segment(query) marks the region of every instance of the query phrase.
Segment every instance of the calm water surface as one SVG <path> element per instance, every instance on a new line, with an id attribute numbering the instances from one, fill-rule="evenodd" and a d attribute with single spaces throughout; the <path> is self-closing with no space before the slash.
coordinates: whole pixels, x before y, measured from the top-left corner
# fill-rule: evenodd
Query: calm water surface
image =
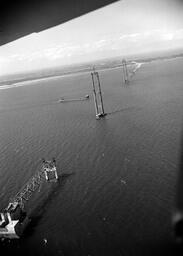
<path id="1" fill-rule="evenodd" d="M 142 66 L 131 80 L 128 86 L 122 85 L 122 75 L 120 69 L 99 72 L 104 99 L 104 108 L 108 114 L 105 119 L 99 121 L 95 120 L 94 106 L 92 96 L 92 87 L 90 74 L 83 74 L 34 83 L 35 84 L 0 91 L 0 204 L 1 208 L 5 207 L 9 200 L 34 173 L 39 167 L 41 157 L 49 158 L 56 157 L 58 164 L 58 172 L 61 177 L 60 181 L 51 196 L 47 197 L 38 220 L 31 233 L 19 241 L 7 243 L 1 246 L 9 252 L 18 253 L 24 255 L 147 255 L 157 255 L 160 249 L 165 250 L 172 243 L 171 224 L 170 220 L 174 204 L 174 200 L 181 132 L 183 101 L 182 69 L 183 59 L 153 62 Z M 56 103 L 60 97 L 78 98 L 87 94 L 91 95 L 88 101 L 62 103 Z M 47 245 L 42 239 L 47 238 Z"/>

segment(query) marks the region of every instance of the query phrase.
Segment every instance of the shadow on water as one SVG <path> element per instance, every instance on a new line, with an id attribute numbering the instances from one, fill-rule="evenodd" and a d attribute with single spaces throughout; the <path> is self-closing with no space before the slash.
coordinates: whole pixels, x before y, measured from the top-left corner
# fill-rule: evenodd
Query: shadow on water
<path id="1" fill-rule="evenodd" d="M 141 109 L 134 106 L 130 106 L 132 107 L 128 107 L 115 110 L 111 112 L 108 112 L 107 115 L 112 115 L 123 112 L 136 110 Z"/>
<path id="2" fill-rule="evenodd" d="M 39 224 L 42 218 L 44 213 L 49 206 L 52 201 L 56 199 L 56 198 L 64 187 L 67 181 L 71 176 L 75 174 L 74 172 L 70 173 L 64 173 L 60 175 L 59 176 L 58 182 L 54 183 L 53 185 L 53 189 L 51 189 L 49 195 L 43 200 L 41 202 L 37 207 L 35 207 L 31 214 L 28 214 L 31 220 L 31 221 L 27 227 L 24 231 L 20 239 L 13 239 L 15 240 L 8 239 L 0 240 L 0 254 L 3 255 L 15 255 L 13 254 L 20 255 L 25 255 L 25 245 L 30 237 L 33 235 L 36 230 L 36 228 Z M 28 255 L 32 255 L 31 251 L 26 251 L 27 256 Z"/>
<path id="3" fill-rule="evenodd" d="M 36 227 L 42 218 L 44 213 L 51 203 L 52 201 L 56 199 L 60 192 L 64 187 L 66 183 L 69 178 L 70 177 L 76 173 L 73 172 L 71 173 L 64 173 L 58 176 L 58 180 L 54 185 L 47 197 L 36 207 L 33 210 L 29 215 L 31 220 L 30 224 L 27 227 L 24 231 L 23 237 L 27 237 L 33 234 Z"/>

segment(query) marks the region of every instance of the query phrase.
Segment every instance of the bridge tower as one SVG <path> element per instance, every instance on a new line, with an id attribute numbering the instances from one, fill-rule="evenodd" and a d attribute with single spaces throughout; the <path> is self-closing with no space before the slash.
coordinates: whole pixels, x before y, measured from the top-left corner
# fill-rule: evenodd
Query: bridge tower
<path id="1" fill-rule="evenodd" d="M 123 59 L 122 62 L 122 67 L 123 81 L 125 84 L 128 84 L 129 80 L 128 72 L 127 63 L 125 59 Z"/>
<path id="2" fill-rule="evenodd" d="M 100 80 L 98 72 L 95 71 L 95 68 L 93 68 L 93 72 L 91 72 L 92 79 L 93 91 L 94 102 L 96 114 L 96 119 L 99 119 L 105 116 L 107 114 L 104 112 L 104 108 L 102 94 L 101 89 Z"/>

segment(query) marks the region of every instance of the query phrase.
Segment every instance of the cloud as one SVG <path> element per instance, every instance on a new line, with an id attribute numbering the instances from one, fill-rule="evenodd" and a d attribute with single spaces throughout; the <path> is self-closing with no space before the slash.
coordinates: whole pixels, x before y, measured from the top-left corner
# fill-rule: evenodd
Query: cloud
<path id="1" fill-rule="evenodd" d="M 79 56 L 83 54 L 87 54 L 112 48 L 110 49 L 124 48 L 130 50 L 130 46 L 134 46 L 138 43 L 144 45 L 148 45 L 149 43 L 156 42 L 176 40 L 183 40 L 183 29 L 180 29 L 173 32 L 169 31 L 161 30 L 148 30 L 141 33 L 120 34 L 114 36 L 111 32 L 111 34 L 98 40 L 90 41 L 78 44 L 58 44 L 49 46 L 45 48 L 39 50 L 35 50 L 31 52 L 28 51 L 24 53 L 19 53 L 7 54 L 5 57 L 1 56 L 0 61 L 1 63 L 20 62 L 26 61 L 27 62 L 32 62 L 37 60 L 42 59 L 50 61 L 57 59 L 62 59 L 66 57 Z"/>
<path id="2" fill-rule="evenodd" d="M 140 2 L 135 0 L 120 1 L 85 15 L 61 25 L 57 26 L 39 33 L 34 33 L 4 46 L 0 47 L 0 70 L 1 74 L 8 72 L 13 72 L 43 68 L 58 65 L 56 66 L 75 63 L 81 61 L 87 61 L 101 57 L 106 57 L 106 52 L 110 56 L 117 54 L 124 55 L 137 53 L 145 51 L 152 51 L 160 49 L 172 47 L 177 47 L 183 44 L 183 17 L 180 13 L 181 9 L 174 4 L 168 4 L 172 1 L 160 0 L 141 0 Z"/>

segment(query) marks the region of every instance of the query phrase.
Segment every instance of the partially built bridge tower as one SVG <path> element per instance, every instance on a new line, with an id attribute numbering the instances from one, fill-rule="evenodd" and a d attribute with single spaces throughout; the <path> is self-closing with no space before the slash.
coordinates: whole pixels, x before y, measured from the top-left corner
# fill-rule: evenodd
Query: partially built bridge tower
<path id="1" fill-rule="evenodd" d="M 45 159 L 42 159 L 42 165 L 41 169 L 36 172 L 21 189 L 10 201 L 8 207 L 5 209 L 8 210 L 10 206 L 19 204 L 23 209 L 24 207 L 24 205 L 30 198 L 34 193 L 40 186 L 45 179 L 47 182 L 56 181 L 58 180 L 58 176 L 56 168 L 56 161 L 54 158 L 50 161 L 46 161 Z"/>
<path id="2" fill-rule="evenodd" d="M 92 79 L 93 91 L 94 102 L 96 114 L 96 119 L 99 119 L 105 116 L 107 114 L 104 112 L 104 108 L 102 94 L 101 89 L 100 80 L 98 72 L 95 71 L 95 68 L 93 68 L 93 72 L 91 72 Z"/>
<path id="3" fill-rule="evenodd" d="M 125 59 L 123 59 L 122 62 L 122 67 L 123 81 L 125 84 L 128 84 L 129 80 L 128 72 L 127 63 Z"/>

